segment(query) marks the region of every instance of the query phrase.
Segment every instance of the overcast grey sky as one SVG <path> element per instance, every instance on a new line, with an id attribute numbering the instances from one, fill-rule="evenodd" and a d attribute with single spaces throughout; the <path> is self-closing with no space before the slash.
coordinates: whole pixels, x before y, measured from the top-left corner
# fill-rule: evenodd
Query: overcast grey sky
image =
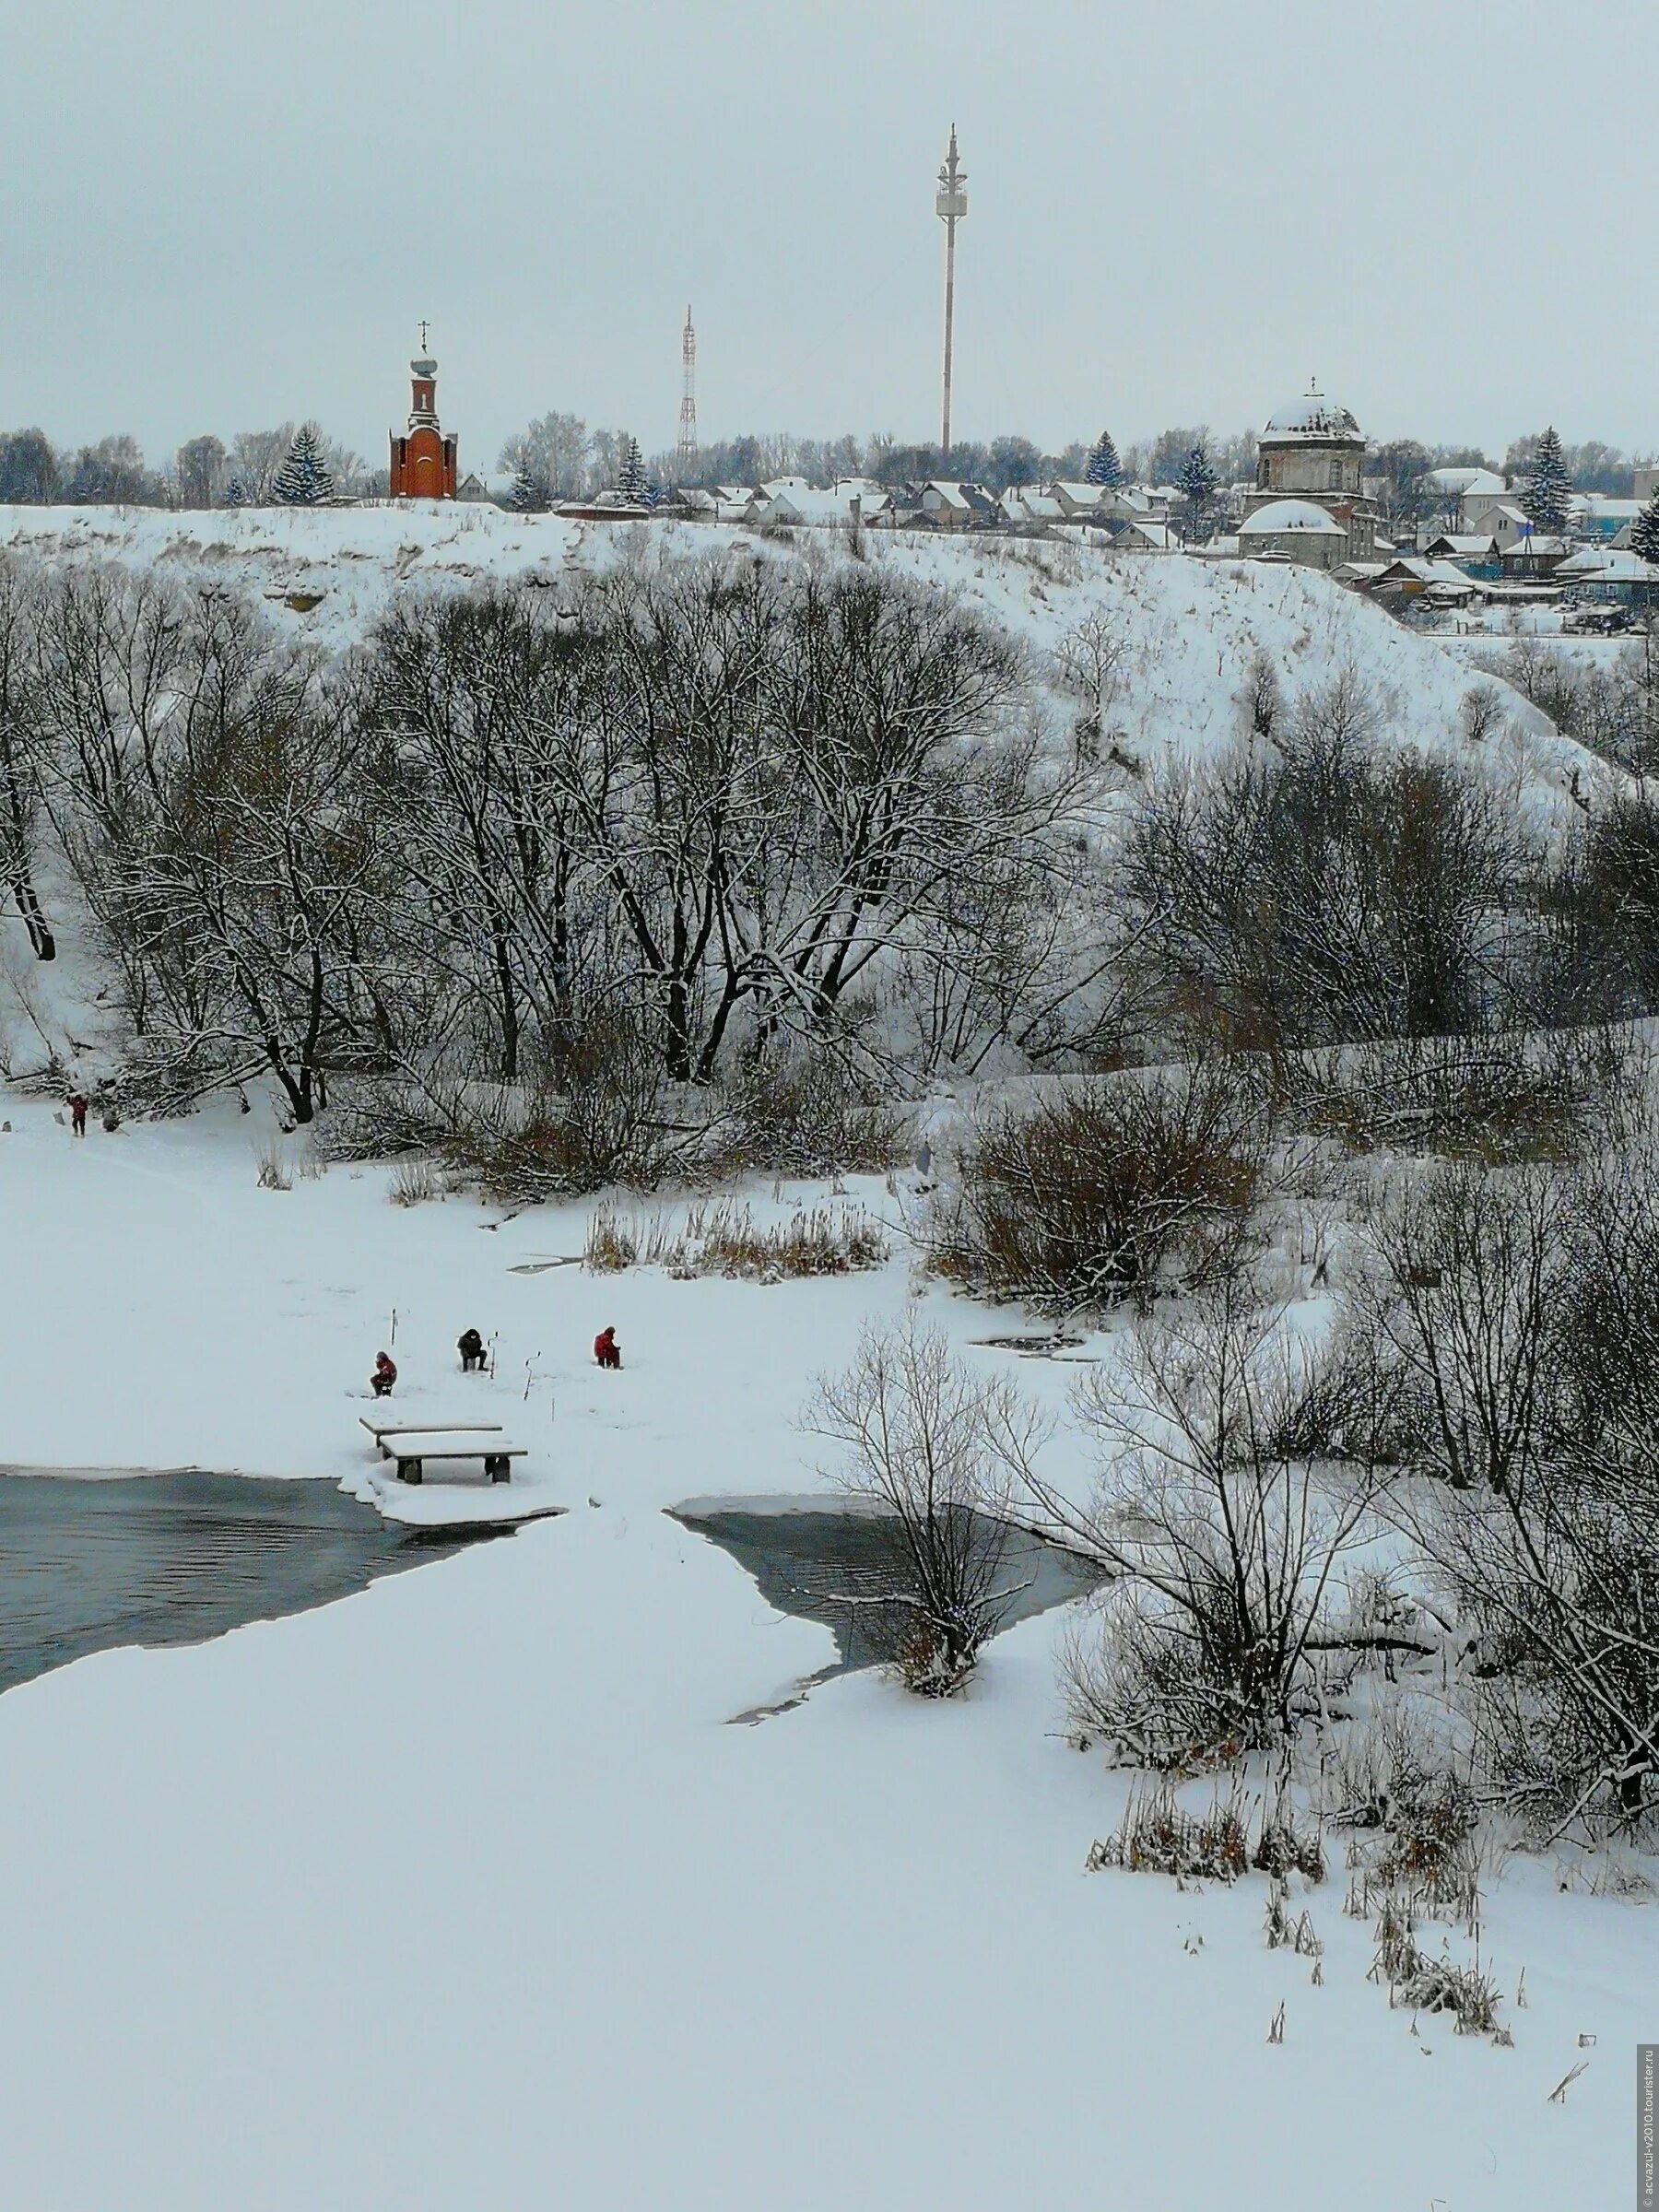
<path id="1" fill-rule="evenodd" d="M 403 410 L 418 317 L 430 316 L 444 423 L 461 433 L 463 465 L 492 465 L 502 436 L 552 406 L 636 432 L 649 452 L 675 438 L 683 307 L 694 305 L 704 438 L 753 429 L 936 436 L 941 231 L 931 199 L 950 120 L 959 123 L 971 210 L 960 234 L 955 427 L 959 437 L 1020 430 L 1053 446 L 1110 425 L 1122 441 L 1173 423 L 1255 424 L 1314 374 L 1372 433 L 1503 444 L 1551 418 L 1567 437 L 1659 447 L 1659 295 L 1655 284 L 1657 0 L 0 0 L 4 300 L 0 428 L 38 423 L 61 443 L 130 429 L 157 460 L 187 435 L 312 415 L 376 460 Z"/>

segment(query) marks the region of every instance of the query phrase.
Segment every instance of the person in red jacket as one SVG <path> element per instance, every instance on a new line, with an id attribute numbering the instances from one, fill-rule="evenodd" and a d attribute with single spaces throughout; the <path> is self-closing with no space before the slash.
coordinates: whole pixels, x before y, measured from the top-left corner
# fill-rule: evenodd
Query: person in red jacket
<path id="1" fill-rule="evenodd" d="M 388 1354 L 382 1350 L 377 1354 L 373 1373 L 371 1378 L 371 1392 L 377 1398 L 390 1396 L 397 1377 L 397 1369 Z"/>
<path id="2" fill-rule="evenodd" d="M 88 1101 L 84 1094 L 76 1092 L 69 1095 L 66 1101 L 71 1114 L 72 1132 L 76 1137 L 85 1137 Z"/>
<path id="3" fill-rule="evenodd" d="M 594 1352 L 596 1362 L 601 1368 L 619 1370 L 621 1366 L 620 1353 L 614 1326 L 606 1326 L 594 1340 Z"/>

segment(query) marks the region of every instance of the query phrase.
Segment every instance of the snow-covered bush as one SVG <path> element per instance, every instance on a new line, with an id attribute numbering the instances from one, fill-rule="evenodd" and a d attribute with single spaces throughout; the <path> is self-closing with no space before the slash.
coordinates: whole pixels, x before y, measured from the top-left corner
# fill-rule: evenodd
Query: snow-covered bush
<path id="1" fill-rule="evenodd" d="M 1359 1303 L 1425 1409 L 1417 1463 L 1441 1482 L 1429 1493 L 1401 1487 L 1389 1512 L 1450 1591 L 1471 1656 L 1465 1688 L 1487 1787 L 1537 1822 L 1557 1830 L 1591 1817 L 1638 1825 L 1659 1805 L 1659 1207 L 1653 1151 L 1641 1147 L 1583 1166 L 1569 1178 L 1535 1167 L 1503 1174 L 1452 1167 L 1405 1181 L 1370 1225 L 1373 1267 L 1360 1281 Z"/>
<path id="2" fill-rule="evenodd" d="M 1263 1094 L 1244 1065 L 1215 1062 L 1186 1071 L 1063 1081 L 987 1112 L 960 1147 L 954 1187 L 936 1209 L 930 1253 L 936 1271 L 981 1294 L 1061 1313 L 1103 1309 L 1130 1297 L 1145 1306 L 1166 1288 L 1203 1287 L 1236 1270 L 1249 1244 L 1253 1213 L 1264 1192 L 1271 1159 L 1272 1123 Z"/>
<path id="3" fill-rule="evenodd" d="M 835 1052 L 798 1046 L 789 1053 L 762 1058 L 747 1065 L 727 1084 L 720 1102 L 721 1122 L 716 1140 L 721 1168 L 731 1173 L 759 1171 L 796 1177 L 884 1173 L 900 1158 L 905 1122 L 903 1115 Z"/>
<path id="4" fill-rule="evenodd" d="M 1276 1079 L 1279 1110 L 1291 1125 L 1336 1141 L 1353 1155 L 1422 1151 L 1483 1164 L 1568 1159 L 1604 1133 L 1641 1084 L 1646 1054 L 1628 1035 L 1606 1030 L 1575 1031 L 1540 1038 L 1517 1032 L 1478 1038 L 1450 1036 L 1379 1040 L 1334 1054 L 1288 1056 L 1277 1064 Z"/>

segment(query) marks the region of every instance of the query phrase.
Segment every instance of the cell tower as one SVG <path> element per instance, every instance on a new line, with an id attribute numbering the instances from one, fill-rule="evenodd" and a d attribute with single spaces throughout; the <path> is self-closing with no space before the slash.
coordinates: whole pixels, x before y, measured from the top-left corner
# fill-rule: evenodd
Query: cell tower
<path id="1" fill-rule="evenodd" d="M 682 481 L 695 473 L 698 447 L 695 388 L 696 377 L 696 336 L 688 303 L 682 336 L 683 385 L 676 457 L 677 472 Z"/>
<path id="2" fill-rule="evenodd" d="M 952 124 L 947 161 L 939 168 L 935 211 L 946 226 L 946 252 L 943 362 L 942 452 L 948 453 L 950 440 L 955 251 L 957 224 L 967 215 L 966 173 L 959 163 L 956 126 Z"/>

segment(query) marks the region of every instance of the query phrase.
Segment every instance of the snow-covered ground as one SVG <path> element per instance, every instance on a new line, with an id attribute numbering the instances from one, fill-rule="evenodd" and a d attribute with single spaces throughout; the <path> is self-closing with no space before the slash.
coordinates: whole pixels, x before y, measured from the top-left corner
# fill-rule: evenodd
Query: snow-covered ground
<path id="1" fill-rule="evenodd" d="M 104 1653 L 0 1697 L 1 2168 L 6 2202 L 37 2212 L 405 2206 L 430 2212 L 747 2212 L 749 2206 L 1238 2206 L 1241 2212 L 1606 2212 L 1629 2184 L 1633 2042 L 1653 2032 L 1659 1929 L 1651 1908 L 1589 1891 L 1594 1867 L 1517 1860 L 1488 1883 L 1483 1940 L 1514 2049 L 1411 2026 L 1370 1982 L 1371 1928 L 1341 1916 L 1342 1870 L 1304 1900 L 1325 1947 L 1323 1981 L 1262 1939 L 1263 1883 L 1186 1892 L 1158 1877 L 1082 1873 L 1088 1844 L 1117 1824 L 1127 1784 L 1065 1744 L 1053 1660 L 1065 1618 L 1041 1617 L 1000 1638 L 959 1702 L 925 1704 L 867 1674 L 822 1685 L 794 1709 L 740 1726 L 832 1656 L 827 1630 L 774 1614 L 734 1560 L 664 1514 L 690 1498 L 809 1496 L 823 1486 L 795 1420 L 815 1372 L 845 1364 L 866 1321 L 921 1309 L 977 1362 L 1013 1357 L 972 1341 L 1009 1326 L 913 1275 L 900 1194 L 871 1182 L 850 1192 L 890 1222 L 893 1258 L 877 1274 L 772 1286 L 581 1270 L 586 1206 L 500 1214 L 462 1199 L 398 1208 L 386 1169 L 341 1167 L 261 1190 L 256 1159 L 278 1142 L 266 1102 L 73 1140 L 47 1104 L 0 1101 L 1 1461 L 31 1467 L 197 1467 L 335 1480 L 406 1519 L 565 1511 L 338 1605 L 194 1648 Z M 1411 743 L 1460 746 L 1458 703 L 1476 678 L 1457 656 L 1307 571 L 869 535 L 869 555 L 972 597 L 1044 651 L 1100 610 L 1125 646 L 1112 728 L 1141 764 L 1230 737 L 1250 655 L 1265 644 L 1292 693 L 1353 668 Z M 775 551 L 728 531 L 589 525 L 464 507 L 206 516 L 0 509 L 0 541 L 234 582 L 327 648 L 359 638 L 401 581 L 443 587 L 675 550 Z M 410 1419 L 494 1418 L 530 1450 L 509 1486 L 389 1480 L 359 1426 L 372 1354 L 386 1345 L 403 1371 L 394 1407 Z M 0 931 L 23 992 L 0 990 L 20 1067 L 97 1035 L 96 978 L 68 916 L 53 971 L 28 963 L 14 917 Z M 1547 806 L 1589 760 L 1519 703 L 1505 747 L 1518 784 Z M 1058 1412 L 1076 1367 L 1026 1359 L 1017 1379 Z M 469 1324 L 493 1339 L 495 1376 L 461 1378 L 453 1340 Z M 587 1348 L 604 1323 L 618 1326 L 624 1371 L 598 1373 Z M 758 1212 L 823 1200 L 806 1189 L 753 1194 Z M 1584 2059 L 1562 2106 L 1548 2092 Z"/>
<path id="2" fill-rule="evenodd" d="M 392 1327 L 411 1413 L 487 1404 L 535 1450 L 510 1497 L 571 1511 L 325 1609 L 192 1649 L 105 1653 L 0 1697 L 0 2128 L 6 2203 L 38 2212 L 409 2206 L 412 2212 L 733 2212 L 739 2207 L 1239 2206 L 1241 2212 L 1612 2212 L 1630 2187 L 1634 2041 L 1653 2034 L 1659 1921 L 1551 1865 L 1514 1862 L 1488 1888 L 1483 1947 L 1508 1998 L 1512 2051 L 1407 2021 L 1368 1980 L 1370 1928 L 1341 1917 L 1342 1874 L 1305 1899 L 1324 1946 L 1324 1982 L 1262 1940 L 1263 1882 L 1183 1893 L 1159 1877 L 1082 1873 L 1088 1844 L 1115 1824 L 1126 1785 L 1062 1741 L 1051 1615 L 1000 1638 L 960 1701 L 924 1704 L 869 1674 L 825 1684 L 792 1712 L 734 1727 L 831 1656 L 826 1630 L 773 1614 L 734 1562 L 662 1512 L 689 1496 L 811 1492 L 819 1481 L 794 1419 L 815 1370 L 845 1362 L 865 1318 L 920 1304 L 966 1348 L 986 1315 L 913 1282 L 902 1241 L 878 1275 L 773 1287 L 540 1265 L 580 1249 L 585 1208 L 500 1216 L 460 1199 L 404 1210 L 388 1204 L 386 1171 L 336 1167 L 284 1193 L 255 1187 L 261 1114 L 69 1136 L 46 1106 L 10 1099 L 0 1151 L 6 1460 L 41 1465 L 207 1466 L 361 1481 L 372 1465 L 357 1421 L 368 1364 Z M 469 1323 L 497 1337 L 496 1380 L 462 1384 L 453 1339 Z M 594 1371 L 586 1347 L 602 1323 L 618 1325 L 624 1371 Z M 1058 1405 L 1070 1370 L 1024 1360 L 1018 1379 Z M 871 1183 L 853 1192 L 898 1219 L 898 1201 Z M 1562 2106 L 1548 2093 L 1586 2059 Z"/>

